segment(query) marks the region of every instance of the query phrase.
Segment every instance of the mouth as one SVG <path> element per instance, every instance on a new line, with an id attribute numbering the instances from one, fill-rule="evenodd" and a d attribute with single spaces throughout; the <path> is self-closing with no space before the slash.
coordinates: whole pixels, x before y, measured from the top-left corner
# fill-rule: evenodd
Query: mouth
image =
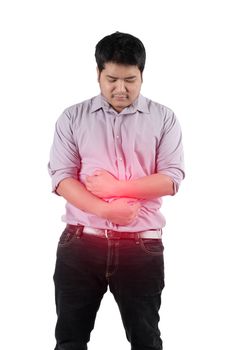
<path id="1" fill-rule="evenodd" d="M 113 98 L 120 101 L 122 100 L 126 100 L 128 97 L 125 95 L 113 95 Z"/>

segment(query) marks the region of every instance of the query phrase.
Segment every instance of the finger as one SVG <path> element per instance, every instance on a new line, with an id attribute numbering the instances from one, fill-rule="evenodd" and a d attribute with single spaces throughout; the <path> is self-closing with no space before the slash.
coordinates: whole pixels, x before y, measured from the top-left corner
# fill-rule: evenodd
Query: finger
<path id="1" fill-rule="evenodd" d="M 126 198 L 128 202 L 137 202 L 138 200 L 139 199 L 133 198 Z"/>
<path id="2" fill-rule="evenodd" d="M 134 206 L 138 204 L 138 203 L 137 199 L 129 199 L 131 200 L 127 200 L 127 203 L 130 205 Z"/>

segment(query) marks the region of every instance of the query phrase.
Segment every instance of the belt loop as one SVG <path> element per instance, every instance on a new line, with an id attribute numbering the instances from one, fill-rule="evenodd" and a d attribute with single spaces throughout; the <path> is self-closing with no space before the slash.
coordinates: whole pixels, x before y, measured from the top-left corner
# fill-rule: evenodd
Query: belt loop
<path id="1" fill-rule="evenodd" d="M 75 231 L 76 238 L 81 238 L 81 237 L 83 233 L 84 226 L 83 225 L 79 225 L 78 223 L 77 228 L 76 233 Z"/>
<path id="2" fill-rule="evenodd" d="M 140 232 L 137 232 L 135 235 L 135 243 L 138 244 L 139 244 L 140 238 Z"/>

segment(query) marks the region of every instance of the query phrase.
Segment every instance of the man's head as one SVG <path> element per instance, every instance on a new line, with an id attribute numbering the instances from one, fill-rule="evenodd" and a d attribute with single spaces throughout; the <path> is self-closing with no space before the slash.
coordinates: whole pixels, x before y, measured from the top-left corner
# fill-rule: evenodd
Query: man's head
<path id="1" fill-rule="evenodd" d="M 132 104 L 138 96 L 140 92 L 142 81 L 142 75 L 144 68 L 146 55 L 144 46 L 140 40 L 132 35 L 118 32 L 116 32 L 100 40 L 96 46 L 95 56 L 97 64 L 98 80 L 100 85 L 101 93 L 113 107 L 116 111 L 121 112 L 126 107 Z"/>

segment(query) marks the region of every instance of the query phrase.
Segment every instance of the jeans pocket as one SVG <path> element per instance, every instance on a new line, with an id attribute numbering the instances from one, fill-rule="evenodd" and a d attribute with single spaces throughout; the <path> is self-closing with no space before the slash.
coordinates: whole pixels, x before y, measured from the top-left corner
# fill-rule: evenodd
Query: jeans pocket
<path id="1" fill-rule="evenodd" d="M 71 231 L 67 228 L 65 228 L 61 235 L 58 243 L 58 247 L 68 247 L 73 242 L 77 235 L 76 236 L 76 232 L 73 232 Z"/>
<path id="2" fill-rule="evenodd" d="M 156 256 L 162 256 L 163 254 L 164 247 L 162 241 L 159 239 L 146 239 L 140 238 L 139 243 L 140 241 L 140 246 L 141 248 L 146 254 Z"/>

